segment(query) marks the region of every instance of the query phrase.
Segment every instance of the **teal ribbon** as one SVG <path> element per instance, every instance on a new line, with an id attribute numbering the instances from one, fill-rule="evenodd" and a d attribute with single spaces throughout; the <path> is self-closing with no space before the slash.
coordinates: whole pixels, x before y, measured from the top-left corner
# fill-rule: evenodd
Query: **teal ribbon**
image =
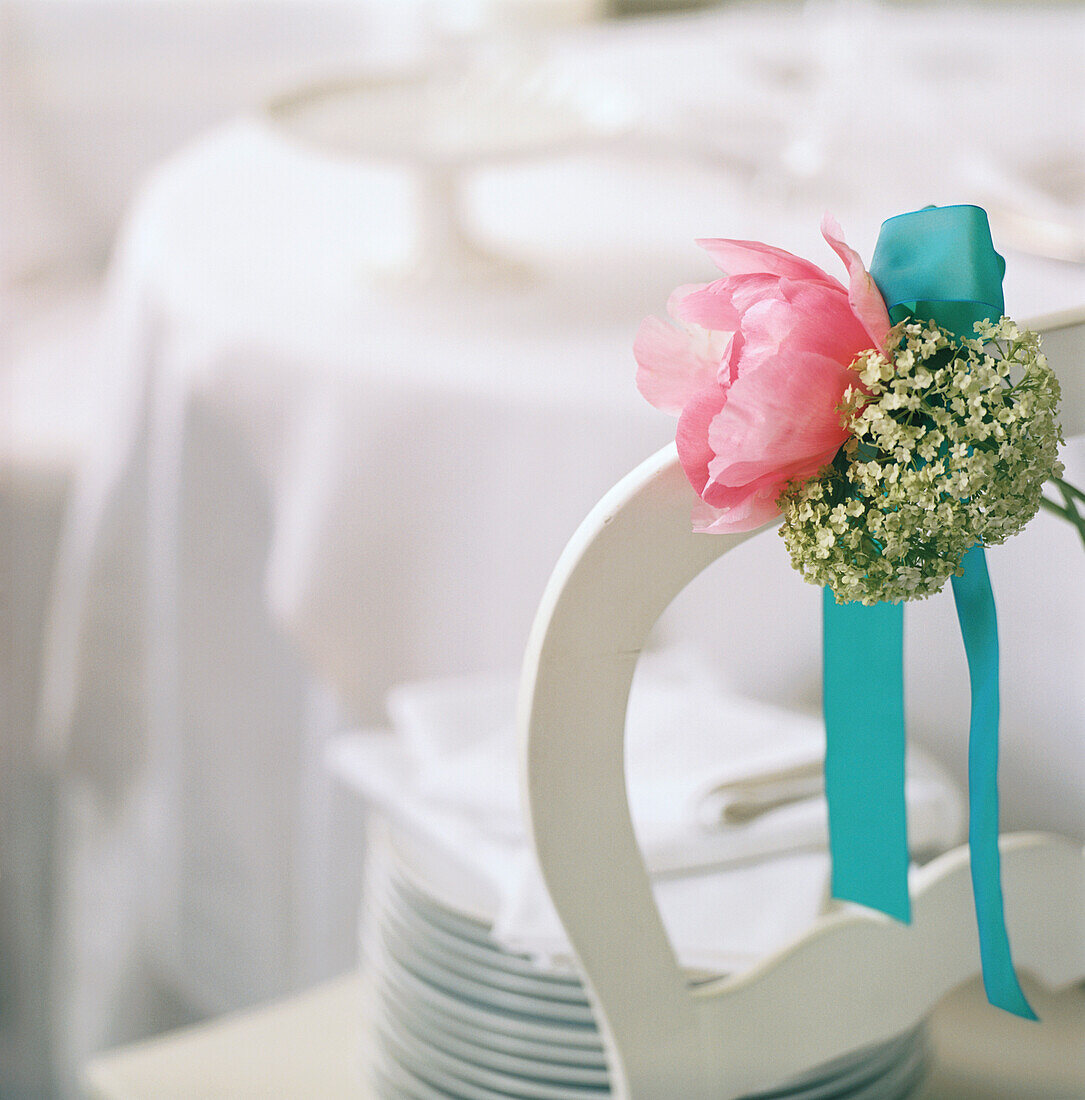
<path id="1" fill-rule="evenodd" d="M 1006 261 L 994 250 L 986 212 L 977 206 L 930 207 L 889 219 L 883 223 L 869 270 L 883 297 L 893 324 L 910 317 L 923 321 L 933 320 L 942 328 L 967 337 L 974 336 L 973 324 L 980 320 L 997 320 L 1005 312 L 1002 285 Z"/>
<path id="2" fill-rule="evenodd" d="M 905 730 L 903 674 L 903 605 L 883 602 L 869 607 L 855 602 L 839 605 L 828 587 L 824 591 L 823 631 L 824 679 L 823 699 L 827 736 L 825 771 L 832 857 L 832 896 L 866 905 L 907 923 L 911 918 L 907 875 L 909 863 L 905 803 Z"/>
<path id="3" fill-rule="evenodd" d="M 838 604 L 827 589 L 823 606 L 824 708 L 827 732 L 826 775 L 834 896 L 869 906 L 905 922 L 910 920 L 907 880 L 908 854 L 904 799 L 903 608 L 899 605 Z M 971 871 L 985 987 L 991 1003 L 1019 1016 L 1035 1019 L 1014 973 L 1003 911 L 998 843 L 998 639 L 994 602 L 982 548 L 977 546 L 962 559 L 963 574 L 951 584 L 968 660 L 972 699 L 969 741 L 969 835 Z M 930 320 L 959 335 L 972 335 L 974 321 L 1002 316 L 1004 260 L 994 250 L 985 211 L 971 205 L 924 209 L 887 220 L 883 225 L 869 270 L 895 323 L 907 317 Z"/>
<path id="4" fill-rule="evenodd" d="M 969 668 L 971 688 L 971 710 L 968 765 L 970 865 L 979 936 L 984 985 L 990 1003 L 1027 1019 L 1038 1019 L 1020 988 L 1012 963 L 1009 941 L 1004 918 L 998 840 L 999 801 L 997 784 L 999 705 L 999 648 L 995 604 L 982 547 L 976 545 L 962 559 L 963 575 L 952 578 L 952 589 Z"/>

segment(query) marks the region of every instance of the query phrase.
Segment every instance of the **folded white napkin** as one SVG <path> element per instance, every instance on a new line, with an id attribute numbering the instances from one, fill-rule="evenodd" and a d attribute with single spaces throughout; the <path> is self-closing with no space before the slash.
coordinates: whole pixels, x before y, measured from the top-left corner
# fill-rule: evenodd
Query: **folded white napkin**
<path id="1" fill-rule="evenodd" d="M 627 775 L 631 809 L 663 918 L 683 965 L 700 971 L 736 972 L 800 934 L 822 910 L 828 889 L 827 819 L 820 766 L 825 735 L 819 719 L 760 704 L 725 692 L 701 659 L 684 649 L 644 656 L 633 685 L 627 722 Z M 330 748 L 331 769 L 391 819 L 483 887 L 496 938 L 505 946 L 556 966 L 569 961 L 571 952 L 535 864 L 521 812 L 517 741 L 512 722 L 517 686 L 515 678 L 490 676 L 418 683 L 397 688 L 388 699 L 394 731 L 373 731 L 340 738 Z M 913 854 L 928 854 L 957 844 L 964 824 L 963 801 L 954 783 L 930 759 L 910 750 L 907 783 L 910 841 Z"/>
<path id="2" fill-rule="evenodd" d="M 630 696 L 626 737 L 627 781 L 633 820 L 650 869 L 661 872 L 733 863 L 766 855 L 827 846 L 827 815 L 823 792 L 824 727 L 820 718 L 763 704 L 728 692 L 701 656 L 681 646 L 643 657 Z M 526 837 L 518 777 L 518 746 L 513 725 L 517 685 L 514 677 L 487 676 L 408 684 L 394 690 L 388 700 L 389 713 L 414 766 L 414 788 L 428 805 L 463 814 L 491 834 L 517 840 Z M 963 802 L 955 785 L 938 765 L 913 746 L 908 755 L 909 844 L 913 853 L 920 856 L 952 846 L 960 839 L 964 823 Z"/>
<path id="3" fill-rule="evenodd" d="M 427 804 L 413 788 L 410 767 L 399 734 L 383 729 L 340 736 L 328 746 L 328 767 L 349 787 L 361 793 L 394 827 L 415 854 L 420 847 L 430 853 L 420 872 L 435 868 L 433 889 L 438 897 L 492 922 L 494 938 L 507 950 L 531 956 L 543 966 L 564 969 L 574 967 L 572 951 L 546 890 L 529 843 L 493 835 L 468 816 Z M 734 867 L 654 877 L 653 889 L 664 923 L 682 966 L 704 974 L 738 973 L 801 934 L 821 912 L 828 890 L 829 859 L 826 851 L 814 851 L 774 857 Z"/>

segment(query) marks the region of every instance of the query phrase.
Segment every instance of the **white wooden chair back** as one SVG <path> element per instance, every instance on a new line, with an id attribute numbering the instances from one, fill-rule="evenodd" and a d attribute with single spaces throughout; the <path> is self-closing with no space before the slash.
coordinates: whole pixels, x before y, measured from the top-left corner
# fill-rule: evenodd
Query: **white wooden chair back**
<path id="1" fill-rule="evenodd" d="M 548 888 L 583 970 L 608 1050 L 614 1094 L 627 1100 L 726 1100 L 771 1087 L 829 1059 L 901 1033 L 921 1020 L 944 994 L 980 969 L 966 848 L 955 849 L 922 868 L 913 881 L 913 924 L 904 927 L 880 915 L 850 907 L 823 917 L 798 941 L 739 977 L 692 985 L 678 964 L 658 912 L 630 818 L 623 768 L 624 715 L 635 666 L 652 624 L 677 594 L 709 564 L 751 536 L 694 536 L 689 527 L 694 496 L 671 445 L 644 463 L 619 483 L 588 516 L 563 553 L 545 591 L 526 652 L 520 702 L 524 779 L 535 848 Z M 1080 845 L 1050 835 L 1022 834 L 1001 838 L 1005 909 L 1016 963 L 1053 987 L 1085 976 L 1085 859 Z M 1065 435 L 1085 433 L 1085 315 L 1042 321 L 1049 358 L 1061 368 Z"/>

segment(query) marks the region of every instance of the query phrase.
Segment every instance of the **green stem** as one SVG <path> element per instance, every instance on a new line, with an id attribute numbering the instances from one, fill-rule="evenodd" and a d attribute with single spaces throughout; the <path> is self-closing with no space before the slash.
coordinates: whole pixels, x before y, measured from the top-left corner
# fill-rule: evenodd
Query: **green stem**
<path id="1" fill-rule="evenodd" d="M 1071 497 L 1081 501 L 1085 502 L 1085 494 L 1072 485 L 1061 478 L 1054 477 L 1049 480 L 1055 483 L 1064 497 L 1068 502 Z"/>
<path id="2" fill-rule="evenodd" d="M 1061 506 L 1057 503 L 1045 497 L 1041 497 L 1041 506 L 1048 511 L 1058 515 L 1075 526 L 1085 545 L 1085 519 L 1078 510 L 1076 500 L 1085 501 L 1085 495 L 1074 486 L 1060 478 L 1052 477 L 1049 481 L 1054 484 L 1065 502 L 1065 506 Z"/>

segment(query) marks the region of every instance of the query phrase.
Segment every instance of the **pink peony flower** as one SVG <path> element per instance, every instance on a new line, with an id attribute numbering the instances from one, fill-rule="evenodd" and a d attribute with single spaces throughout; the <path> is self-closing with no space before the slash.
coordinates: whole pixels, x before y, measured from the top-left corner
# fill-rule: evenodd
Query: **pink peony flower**
<path id="1" fill-rule="evenodd" d="M 859 384 L 849 365 L 861 351 L 884 347 L 890 324 L 883 300 L 857 253 L 843 241 L 840 227 L 828 214 L 822 221 L 822 234 L 846 266 L 850 280 L 849 288 L 808 261 L 759 242 L 718 239 L 698 241 L 726 275 L 715 282 L 678 288 L 667 305 L 675 325 L 650 316 L 640 327 L 634 344 L 638 389 L 651 404 L 678 417 L 677 446 L 684 472 L 704 503 L 694 511 L 694 530 L 715 533 L 751 530 L 781 514 L 776 502 L 789 481 L 811 477 L 830 462 L 847 437 L 838 412 L 846 386 Z"/>

